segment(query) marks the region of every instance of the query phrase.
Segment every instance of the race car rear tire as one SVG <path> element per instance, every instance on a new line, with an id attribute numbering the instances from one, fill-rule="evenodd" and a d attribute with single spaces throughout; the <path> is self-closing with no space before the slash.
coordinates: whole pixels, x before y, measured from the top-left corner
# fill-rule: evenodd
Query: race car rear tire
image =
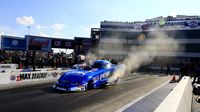
<path id="1" fill-rule="evenodd" d="M 102 84 L 101 84 L 100 88 L 104 88 L 102 89 L 106 88 L 106 83 Z"/>
<path id="2" fill-rule="evenodd" d="M 90 90 L 88 89 L 93 89 L 94 87 L 93 80 L 89 80 L 91 81 L 88 81 L 87 89 Z"/>

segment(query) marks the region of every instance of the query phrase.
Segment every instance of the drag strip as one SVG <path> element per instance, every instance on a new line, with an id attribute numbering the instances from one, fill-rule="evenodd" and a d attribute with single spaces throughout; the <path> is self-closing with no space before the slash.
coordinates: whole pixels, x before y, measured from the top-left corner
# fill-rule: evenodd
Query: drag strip
<path id="1" fill-rule="evenodd" d="M 152 75 L 147 74 L 143 75 L 139 74 L 134 75 L 130 75 L 123 79 L 118 85 L 110 86 L 104 89 L 96 89 L 83 92 L 70 92 L 66 93 L 53 91 L 52 88 L 53 83 L 43 84 L 45 85 L 39 85 L 31 87 L 25 87 L 0 91 L 0 112 L 36 112 L 34 111 L 41 112 L 81 112 L 92 112 L 97 111 L 101 112 L 104 111 L 109 112 L 114 111 L 118 109 L 124 105 L 135 99 L 156 87 L 165 82 L 170 78 L 166 76 Z"/>

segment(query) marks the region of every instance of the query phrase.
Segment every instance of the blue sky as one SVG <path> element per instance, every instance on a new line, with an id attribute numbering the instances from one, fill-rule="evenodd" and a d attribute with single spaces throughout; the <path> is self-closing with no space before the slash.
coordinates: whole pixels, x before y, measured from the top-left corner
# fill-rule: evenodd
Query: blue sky
<path id="1" fill-rule="evenodd" d="M 97 0 L 36 0 L 0 0 L 0 34 L 22 36 L 28 34 L 28 30 L 27 26 L 31 26 L 30 30 L 30 34 L 55 37 L 66 38 L 72 39 L 74 36 L 89 37 L 90 35 L 90 27 L 100 27 L 100 21 L 106 20 L 113 21 L 142 21 L 159 16 L 165 16 L 178 14 L 185 15 L 200 15 L 200 0 Z"/>

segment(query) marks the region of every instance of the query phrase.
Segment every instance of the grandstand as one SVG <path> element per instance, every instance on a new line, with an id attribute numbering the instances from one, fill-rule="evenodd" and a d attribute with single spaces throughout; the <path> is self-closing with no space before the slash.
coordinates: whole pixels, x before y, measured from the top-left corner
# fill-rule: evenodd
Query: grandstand
<path id="1" fill-rule="evenodd" d="M 175 39 L 178 43 L 180 49 L 176 52 L 170 52 L 160 51 L 159 55 L 152 64 L 152 65 L 157 66 L 161 66 L 161 64 L 167 65 L 164 61 L 160 61 L 164 59 L 167 60 L 171 60 L 172 65 L 176 67 L 182 62 L 189 62 L 192 60 L 199 60 L 200 54 L 200 16 L 177 15 L 176 17 L 168 16 L 169 17 L 164 17 L 162 16 L 151 19 L 147 19 L 144 21 L 128 22 L 106 21 L 102 21 L 97 34 L 97 30 L 93 31 L 93 27 L 91 30 L 91 37 L 93 38 L 98 37 L 99 41 L 99 45 L 98 47 L 99 51 L 99 55 L 105 56 L 106 57 L 110 57 L 118 59 L 123 59 L 127 56 L 130 51 L 131 46 L 139 46 L 143 44 L 146 39 L 150 39 L 154 37 L 150 34 L 153 32 L 157 32 L 161 31 L 165 33 L 166 35 Z M 169 42 L 169 46 L 170 48 L 170 44 Z M 96 36 L 93 35 L 95 34 Z"/>

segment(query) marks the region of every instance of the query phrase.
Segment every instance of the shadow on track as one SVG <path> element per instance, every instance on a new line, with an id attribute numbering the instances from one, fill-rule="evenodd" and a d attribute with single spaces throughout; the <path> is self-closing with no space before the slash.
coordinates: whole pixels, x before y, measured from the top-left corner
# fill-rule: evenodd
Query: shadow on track
<path id="1" fill-rule="evenodd" d="M 103 88 L 89 89 L 90 90 L 80 91 L 65 91 L 53 89 L 52 86 L 48 86 L 50 87 L 46 87 L 39 89 L 41 90 L 48 93 L 61 94 L 76 94 L 80 93 L 78 94 L 83 93 L 87 93 L 92 92 L 98 90 L 105 90 L 110 88 L 112 86 L 107 86 Z"/>
<path id="2" fill-rule="evenodd" d="M 41 88 L 41 90 L 46 92 L 51 93 L 62 94 L 71 93 L 69 94 L 76 93 L 78 92 L 66 91 L 56 90 L 51 87 L 53 86 L 48 86 L 50 87 Z"/>

